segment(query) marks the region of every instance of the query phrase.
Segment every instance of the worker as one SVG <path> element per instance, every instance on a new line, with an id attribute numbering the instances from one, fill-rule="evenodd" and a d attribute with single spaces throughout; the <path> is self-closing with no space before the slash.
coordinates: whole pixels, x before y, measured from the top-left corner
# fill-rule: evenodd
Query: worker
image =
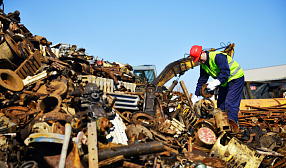
<path id="1" fill-rule="evenodd" d="M 219 88 L 218 93 L 217 107 L 224 111 L 228 111 L 228 118 L 231 119 L 237 123 L 238 119 L 238 113 L 243 91 L 244 83 L 244 73 L 240 65 L 229 56 L 227 54 L 220 51 L 206 51 L 202 50 L 202 46 L 194 45 L 190 50 L 190 55 L 193 59 L 194 63 L 198 61 L 201 63 L 200 68 L 200 76 L 197 83 L 195 94 L 192 99 L 193 104 L 194 103 L 200 100 L 199 99 L 201 87 L 205 84 L 208 84 L 206 89 L 209 91 L 214 91 L 217 87 Z M 209 82 L 207 82 L 210 76 L 215 79 Z"/>

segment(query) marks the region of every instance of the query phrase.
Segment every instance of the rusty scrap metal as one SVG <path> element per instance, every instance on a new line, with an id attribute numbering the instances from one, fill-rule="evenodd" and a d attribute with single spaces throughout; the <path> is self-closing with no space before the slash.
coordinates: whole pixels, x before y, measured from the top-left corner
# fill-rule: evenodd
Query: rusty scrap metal
<path id="1" fill-rule="evenodd" d="M 202 96 L 206 98 L 210 98 L 213 94 L 207 90 L 207 85 L 209 84 L 205 84 L 201 87 L 201 91 L 200 92 Z"/>
<path id="2" fill-rule="evenodd" d="M 15 41 L 7 34 L 4 35 L 6 42 L 7 42 L 9 46 L 12 50 L 18 57 L 19 58 L 21 58 L 21 54 L 19 50 Z M 18 59 L 17 62 L 19 61 Z"/>
<path id="3" fill-rule="evenodd" d="M 98 163 L 98 167 L 110 166 L 111 165 L 117 162 L 124 160 L 124 156 L 122 155 L 118 155 L 120 156 L 116 156 L 105 160 L 101 161 Z"/>
<path id="4" fill-rule="evenodd" d="M 154 117 L 147 113 L 136 113 L 132 115 L 132 117 L 131 121 L 135 124 L 139 124 L 149 127 L 156 127 L 157 123 Z"/>
<path id="5" fill-rule="evenodd" d="M 41 85 L 39 88 L 40 89 L 37 89 L 36 93 L 39 95 L 46 95 L 44 96 L 51 95 L 58 95 L 62 97 L 62 96 L 66 94 L 68 89 L 67 82 L 64 82 L 64 80 L 58 81 L 54 80 L 46 84 Z M 36 88 L 33 89 L 36 90 Z"/>
<path id="6" fill-rule="evenodd" d="M 238 139 L 234 137 L 229 137 L 226 133 L 222 133 L 216 142 L 211 150 L 210 155 L 210 157 L 217 157 L 225 161 L 226 161 L 227 166 L 231 167 L 236 165 L 237 166 L 243 166 L 246 168 L 258 168 L 265 156 L 258 153 L 254 150 L 241 143 Z"/>
<path id="7" fill-rule="evenodd" d="M 19 76 L 20 78 L 24 79 L 28 76 L 32 76 L 38 72 L 41 68 L 42 66 L 42 62 L 46 61 L 45 60 L 41 53 L 37 50 L 26 59 L 15 71 Z"/>
<path id="8" fill-rule="evenodd" d="M 213 166 L 217 168 L 225 168 L 226 166 L 226 162 L 218 158 L 211 158 L 210 157 L 203 159 L 203 160 L 202 162 L 208 166 L 212 167 Z"/>
<path id="9" fill-rule="evenodd" d="M 127 146 L 120 147 L 116 147 L 112 149 L 108 149 L 100 150 L 98 155 L 98 159 L 101 161 L 102 160 L 108 159 L 108 158 L 120 155 L 124 155 L 124 157 L 126 157 L 140 155 L 154 153 L 163 152 L 164 150 L 164 146 L 162 142 L 158 141 L 154 141 L 152 142 L 141 143 L 135 144 L 131 144 Z"/>
<path id="10" fill-rule="evenodd" d="M 285 142 L 286 118 L 285 104 L 268 107 L 258 107 L 254 105 L 245 105 L 249 110 L 240 110 L 237 123 L 227 118 L 227 113 L 215 108 L 214 102 L 210 98 L 213 94 L 206 90 L 207 85 L 202 86 L 201 93 L 205 98 L 193 105 L 188 92 L 183 81 L 179 81 L 184 93 L 172 91 L 178 80 L 175 81 L 168 91 L 157 92 L 158 84 L 146 85 L 146 93 L 136 92 L 135 75 L 131 73 L 132 66 L 95 59 L 85 54 L 85 49 L 69 44 L 57 44 L 53 46 L 45 37 L 32 34 L 24 25 L 20 24 L 19 11 L 6 15 L 0 10 L 0 110 L 0 166 L 19 167 L 28 165 L 36 167 L 154 167 L 188 167 L 192 164 L 198 166 L 235 167 L 233 166 L 255 167 L 262 162 L 269 166 L 283 167 L 286 148 Z M 170 99 L 171 95 L 177 99 Z"/>
<path id="11" fill-rule="evenodd" d="M 126 119 L 130 119 L 128 120 L 130 121 L 132 117 L 132 112 L 128 111 L 124 111 L 122 114 Z"/>
<path id="12" fill-rule="evenodd" d="M 217 111 L 214 117 L 215 117 L 216 127 L 217 125 L 218 131 L 219 133 L 224 131 L 227 132 L 231 131 L 231 129 L 228 117 L 226 112 L 221 111 Z"/>
<path id="13" fill-rule="evenodd" d="M 0 119 L 0 133 L 10 133 L 17 132 L 17 127 L 18 127 L 15 123 L 11 122 L 11 120 L 5 116 L 2 116 Z"/>
<path id="14" fill-rule="evenodd" d="M 21 91 L 24 87 L 24 85 L 21 79 L 16 73 L 11 70 L 7 69 L 0 69 L 0 89 L 2 92 L 6 90 L 17 91 Z"/>
<path id="15" fill-rule="evenodd" d="M 144 168 L 144 166 L 129 162 L 125 161 L 123 163 L 123 167 L 126 168 Z"/>
<path id="16" fill-rule="evenodd" d="M 18 66 L 16 65 L 12 62 L 14 60 L 14 56 L 8 44 L 6 43 L 8 42 L 3 42 L 0 46 L 0 64 L 2 68 L 5 68 L 14 69 Z M 0 37 L 4 37 L 3 35 L 1 36 Z"/>
<path id="17" fill-rule="evenodd" d="M 198 101 L 198 102 L 195 103 L 193 107 L 197 115 L 202 116 L 206 116 L 211 115 L 213 111 L 215 106 L 214 107 L 214 103 L 211 99 L 207 98 L 203 98 L 203 99 Z"/>
<path id="18" fill-rule="evenodd" d="M 162 105 L 163 106 L 158 96 L 157 95 L 154 101 L 154 106 L 156 118 L 156 121 L 158 125 L 161 124 L 166 120 L 165 117 L 163 109 Z"/>
<path id="19" fill-rule="evenodd" d="M 115 111 L 120 117 L 126 121 L 126 122 L 131 123 L 130 119 L 126 117 L 121 113 L 117 110 L 115 108 Z"/>
<path id="20" fill-rule="evenodd" d="M 229 118 L 229 122 L 231 130 L 231 134 L 235 134 L 239 133 L 239 125 L 234 121 L 230 119 Z"/>
<path id="21" fill-rule="evenodd" d="M 28 109 L 27 107 L 18 106 L 14 106 L 12 107 L 8 107 L 4 109 L 1 110 L 1 112 L 7 116 L 13 123 L 15 123 L 22 128 L 34 119 L 36 118 L 39 113 L 37 110 L 32 109 Z"/>
<path id="22" fill-rule="evenodd" d="M 195 124 L 198 120 L 199 119 L 197 115 L 194 111 L 194 110 L 189 107 L 190 106 L 185 106 L 183 110 L 183 115 L 185 116 L 185 120 L 188 121 L 187 127 L 190 126 L 196 125 Z"/>
<path id="23" fill-rule="evenodd" d="M 97 128 L 99 132 L 100 133 L 104 133 L 109 130 L 109 129 L 113 127 L 113 125 L 107 118 L 103 117 L 99 117 L 96 122 L 97 124 Z"/>
<path id="24" fill-rule="evenodd" d="M 133 136 L 135 139 L 136 140 L 141 140 L 145 138 L 153 139 L 153 136 L 151 132 L 145 127 L 141 125 L 137 124 L 138 125 L 132 124 L 131 124 L 126 127 L 126 133 L 127 137 L 131 140 Z"/>
<path id="25" fill-rule="evenodd" d="M 202 127 L 197 131 L 194 142 L 195 147 L 201 147 L 208 148 L 210 149 L 215 142 L 217 138 L 216 137 L 215 133 L 209 128 L 205 127 Z"/>
<path id="26" fill-rule="evenodd" d="M 47 113 L 51 112 L 51 113 L 60 111 L 61 107 L 62 99 L 59 95 L 51 95 L 47 96 L 42 99 L 40 99 L 37 105 L 37 110 L 40 111 L 44 111 L 42 112 Z"/>
<path id="27" fill-rule="evenodd" d="M 274 129 L 272 128 L 274 124 L 285 125 L 286 121 L 285 114 L 286 110 L 282 107 L 277 106 L 275 107 L 260 107 L 248 105 L 246 106 L 252 108 L 249 110 L 240 110 L 239 112 L 238 121 L 241 126 L 249 127 L 251 126 L 260 125 L 266 122 L 269 128 L 270 129 Z"/>
<path id="28" fill-rule="evenodd" d="M 196 102 L 192 102 L 190 96 L 186 87 L 183 81 L 181 81 L 179 82 L 187 99 L 189 104 L 189 106 L 194 105 L 192 104 Z"/>
<path id="29" fill-rule="evenodd" d="M 41 157 L 43 157 L 45 163 L 47 164 L 44 166 L 54 167 L 58 167 L 60 158 L 60 153 L 59 149 L 61 149 L 61 146 L 57 146 L 57 148 L 54 147 L 48 144 L 49 145 L 45 146 L 49 148 L 49 150 L 40 148 L 39 150 L 37 147 L 38 152 L 41 152 L 39 157 L 39 153 L 33 153 L 33 158 L 38 158 L 33 160 L 35 160 L 39 163 L 41 163 Z M 70 146 L 69 152 L 66 159 L 65 167 L 78 168 L 82 168 L 84 167 L 81 161 L 74 143 L 73 142 Z M 38 156 L 35 155 L 38 154 Z"/>

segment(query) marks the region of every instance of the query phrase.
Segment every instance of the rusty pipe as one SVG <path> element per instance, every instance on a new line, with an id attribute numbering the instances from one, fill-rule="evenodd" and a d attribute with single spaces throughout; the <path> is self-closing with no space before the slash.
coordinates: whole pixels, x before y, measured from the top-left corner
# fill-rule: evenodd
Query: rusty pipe
<path id="1" fill-rule="evenodd" d="M 139 155 L 149 154 L 163 152 L 164 150 L 164 146 L 163 142 L 159 141 L 152 141 L 154 142 L 149 142 L 136 144 L 132 144 L 127 146 L 116 147 L 111 149 L 104 149 L 99 151 L 98 156 L 98 160 L 103 160 L 120 155 L 124 155 L 124 157 L 134 156 Z M 88 154 L 85 154 L 83 160 L 86 162 L 88 162 Z"/>
<path id="2" fill-rule="evenodd" d="M 130 156 L 146 154 L 156 153 L 163 152 L 164 150 L 164 146 L 162 142 L 158 141 L 153 141 L 155 142 L 149 142 L 136 144 L 132 144 L 126 147 L 125 146 L 121 147 L 117 147 L 116 150 L 107 149 L 99 152 L 99 160 L 106 159 L 110 157 L 111 157 L 124 154 L 125 157 Z"/>
<path id="3" fill-rule="evenodd" d="M 123 163 L 123 167 L 126 168 L 143 168 L 145 167 L 131 162 L 124 161 Z"/>
<path id="4" fill-rule="evenodd" d="M 260 116 L 258 114 L 256 115 L 243 115 L 238 117 L 238 120 L 252 117 L 255 117 Z"/>
<path id="5" fill-rule="evenodd" d="M 186 87 L 184 83 L 184 81 L 181 81 L 179 82 L 182 88 L 183 92 L 185 95 L 188 101 L 189 106 L 191 107 L 195 102 L 192 102 L 190 96 Z"/>
<path id="6" fill-rule="evenodd" d="M 122 155 L 117 156 L 112 158 L 108 158 L 110 159 L 104 160 L 99 162 L 98 165 L 100 167 L 108 166 L 119 161 L 124 160 L 124 156 Z"/>
<path id="7" fill-rule="evenodd" d="M 62 148 L 61 153 L 59 164 L 59 168 L 64 168 L 65 166 L 66 159 L 68 147 L 69 145 L 71 133 L 71 127 L 70 123 L 66 123 L 65 126 L 65 133 L 64 140 Z"/>

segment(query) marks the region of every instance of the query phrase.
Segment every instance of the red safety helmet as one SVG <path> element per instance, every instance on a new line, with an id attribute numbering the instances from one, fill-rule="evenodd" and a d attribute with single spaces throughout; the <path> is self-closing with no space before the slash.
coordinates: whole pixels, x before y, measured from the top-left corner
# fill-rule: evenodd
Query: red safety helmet
<path id="1" fill-rule="evenodd" d="M 190 50 L 190 55 L 193 59 L 193 62 L 197 62 L 199 60 L 202 50 L 202 46 L 194 45 Z"/>
<path id="2" fill-rule="evenodd" d="M 100 66 L 104 65 L 103 64 L 103 61 L 97 61 L 97 65 Z"/>

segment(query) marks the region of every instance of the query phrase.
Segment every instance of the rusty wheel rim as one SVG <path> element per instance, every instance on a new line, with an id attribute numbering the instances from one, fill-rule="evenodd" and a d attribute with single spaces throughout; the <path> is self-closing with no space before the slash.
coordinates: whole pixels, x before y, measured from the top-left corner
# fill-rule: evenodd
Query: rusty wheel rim
<path id="1" fill-rule="evenodd" d="M 132 117 L 132 113 L 128 111 L 124 111 L 122 114 L 123 116 L 130 120 Z"/>
<path id="2" fill-rule="evenodd" d="M 150 114 L 144 113 L 135 113 L 137 114 L 133 114 L 131 121 L 135 124 L 139 124 L 147 127 L 156 127 L 157 123 L 154 117 L 153 118 Z"/>
<path id="3" fill-rule="evenodd" d="M 212 96 L 212 94 L 207 91 L 207 85 L 209 84 L 206 84 L 202 86 L 201 91 L 201 95 L 206 98 L 208 98 Z"/>

